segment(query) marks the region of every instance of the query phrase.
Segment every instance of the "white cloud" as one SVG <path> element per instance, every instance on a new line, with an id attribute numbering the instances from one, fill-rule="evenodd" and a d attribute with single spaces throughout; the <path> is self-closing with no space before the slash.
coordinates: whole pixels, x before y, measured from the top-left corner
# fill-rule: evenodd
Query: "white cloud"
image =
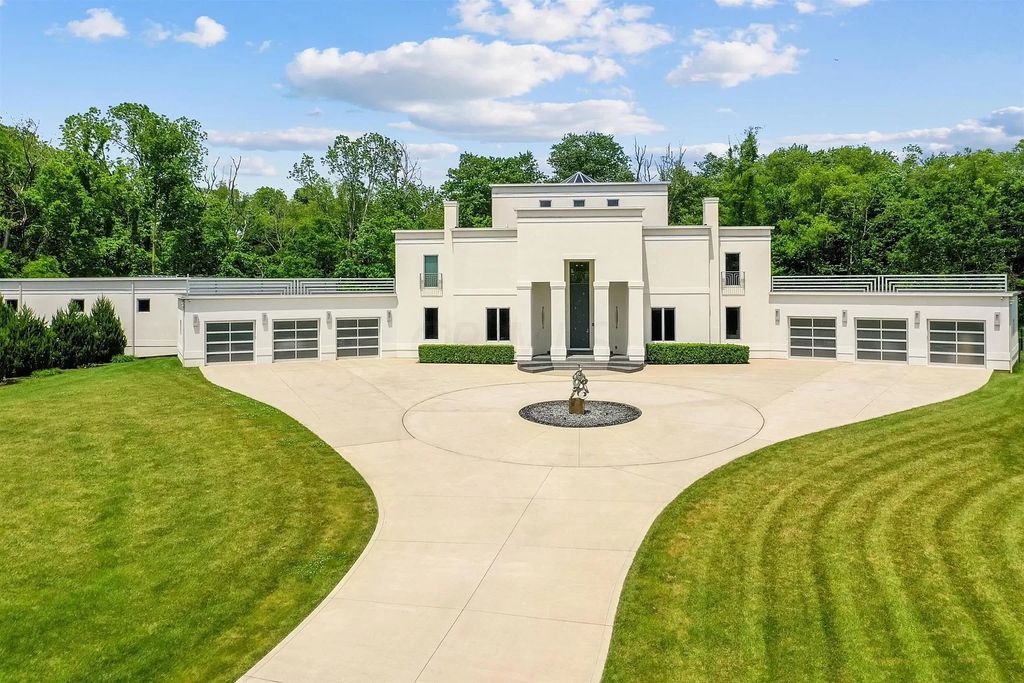
<path id="1" fill-rule="evenodd" d="M 254 156 L 243 156 L 238 171 L 239 175 L 267 177 L 277 176 L 276 168 L 260 156 L 256 155 Z"/>
<path id="2" fill-rule="evenodd" d="M 735 7 L 748 6 L 757 9 L 772 7 L 777 3 L 777 0 L 715 0 L 718 5 L 724 7 Z"/>
<path id="3" fill-rule="evenodd" d="M 621 100 L 607 99 L 563 103 L 549 102 L 513 102 L 493 100 L 479 100 L 454 104 L 423 104 L 408 113 L 411 121 L 416 127 L 442 131 L 456 136 L 497 141 L 548 141 L 568 132 L 596 131 L 616 135 L 646 134 L 663 130 L 661 126 L 638 110 L 633 103 Z"/>
<path id="4" fill-rule="evenodd" d="M 728 40 L 718 40 L 716 34 L 708 29 L 694 31 L 692 40 L 700 48 L 698 52 L 685 56 L 679 65 L 668 74 L 667 81 L 674 85 L 697 82 L 714 82 L 723 87 L 733 87 L 753 78 L 764 78 L 776 75 L 796 73 L 799 64 L 798 57 L 807 51 L 792 45 L 778 46 L 779 37 L 772 25 L 752 24 L 745 29 L 734 31 Z"/>
<path id="5" fill-rule="evenodd" d="M 832 0 L 833 4 L 843 7 L 859 7 L 867 4 L 872 0 Z"/>
<path id="6" fill-rule="evenodd" d="M 217 44 L 226 39 L 228 33 L 224 26 L 213 19 L 205 15 L 197 18 L 194 23 L 195 27 L 194 31 L 181 33 L 174 39 L 180 42 L 187 42 L 202 48 L 207 48 Z"/>
<path id="7" fill-rule="evenodd" d="M 1011 106 L 995 110 L 981 119 L 969 118 L 951 126 L 901 130 L 897 131 L 872 131 L 845 133 L 816 133 L 788 136 L 781 139 L 784 144 L 805 144 L 816 149 L 846 145 L 864 145 L 898 151 L 908 145 L 918 145 L 927 152 L 950 152 L 969 147 L 975 149 L 989 148 L 998 149 L 1009 149 L 1024 137 L 1024 106 Z"/>
<path id="8" fill-rule="evenodd" d="M 817 8 L 812 2 L 802 0 L 798 0 L 793 4 L 798 13 L 803 14 L 810 14 L 815 12 Z"/>
<path id="9" fill-rule="evenodd" d="M 514 45 L 500 41 L 483 44 L 470 37 L 428 39 L 422 43 L 404 42 L 379 51 L 366 53 L 353 51 L 343 53 L 336 48 L 321 50 L 309 48 L 297 54 L 287 68 L 288 79 L 294 91 L 301 95 L 339 99 L 375 109 L 401 109 L 424 102 L 448 102 L 523 95 L 540 85 L 573 74 L 607 77 L 611 70 L 605 62 L 581 56 L 557 52 L 541 45 Z"/>
<path id="10" fill-rule="evenodd" d="M 298 126 L 286 129 L 274 129 L 258 131 L 228 131 L 212 130 L 208 131 L 208 139 L 211 144 L 245 149 L 268 150 L 296 150 L 300 151 L 327 148 L 339 134 L 346 134 L 355 137 L 360 133 L 331 128 Z"/>
<path id="11" fill-rule="evenodd" d="M 447 143 L 407 143 L 406 147 L 410 155 L 415 158 L 426 160 L 452 155 L 459 151 L 459 147 L 453 144 Z"/>
<path id="12" fill-rule="evenodd" d="M 253 41 L 246 41 L 245 45 L 250 48 L 261 54 L 266 52 L 272 47 L 273 43 L 271 40 L 264 40 L 263 42 L 257 43 Z"/>
<path id="13" fill-rule="evenodd" d="M 733 109 L 729 107 L 721 107 L 714 110 L 718 113 L 729 114 L 735 113 Z"/>
<path id="14" fill-rule="evenodd" d="M 111 13 L 110 9 L 100 8 L 91 8 L 86 11 L 87 19 L 69 21 L 65 28 L 73 36 L 93 41 L 99 41 L 106 38 L 127 36 L 128 32 L 122 20 Z"/>
<path id="15" fill-rule="evenodd" d="M 306 112 L 306 116 L 317 117 L 322 116 L 323 110 L 319 107 L 314 107 L 314 108 Z"/>
<path id="16" fill-rule="evenodd" d="M 485 0 L 459 0 L 453 10 L 459 20 L 459 27 L 477 33 L 540 43 L 561 43 L 571 50 L 604 53 L 638 54 L 671 41 L 672 35 L 665 26 L 646 21 L 653 11 L 649 6 L 626 4 L 615 7 L 605 0 Z"/>
<path id="17" fill-rule="evenodd" d="M 171 36 L 172 32 L 161 24 L 150 20 L 146 20 L 146 27 L 142 34 L 144 40 L 151 43 L 162 42 Z"/>

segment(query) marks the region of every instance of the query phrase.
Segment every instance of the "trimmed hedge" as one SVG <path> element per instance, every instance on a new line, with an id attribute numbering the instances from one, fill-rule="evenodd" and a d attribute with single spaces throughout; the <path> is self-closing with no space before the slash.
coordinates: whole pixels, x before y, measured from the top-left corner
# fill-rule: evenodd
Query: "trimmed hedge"
<path id="1" fill-rule="evenodd" d="M 664 364 L 745 364 L 749 362 L 749 346 L 734 344 L 716 344 L 655 342 L 646 344 L 646 363 L 655 365 Z"/>
<path id="2" fill-rule="evenodd" d="M 419 362 L 424 363 L 492 364 L 512 364 L 514 360 L 514 347 L 508 344 L 494 345 L 490 344 L 482 345 L 448 344 L 423 344 L 418 347 Z"/>

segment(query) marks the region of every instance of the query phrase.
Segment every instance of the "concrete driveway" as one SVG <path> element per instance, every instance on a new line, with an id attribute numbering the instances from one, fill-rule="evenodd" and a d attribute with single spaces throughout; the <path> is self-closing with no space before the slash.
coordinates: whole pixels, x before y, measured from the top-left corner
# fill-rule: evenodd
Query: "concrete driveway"
<path id="1" fill-rule="evenodd" d="M 620 588 L 633 556 L 655 516 L 686 486 L 721 464 L 778 440 L 958 396 L 984 384 L 988 371 L 880 364 L 844 364 L 814 361 L 756 361 L 746 366 L 652 366 L 637 374 L 592 373 L 589 398 L 633 403 L 644 412 L 637 421 L 614 427 L 572 430 L 528 424 L 516 412 L 528 402 L 567 397 L 571 386 L 567 375 L 528 375 L 504 366 L 435 366 L 396 359 L 205 367 L 204 372 L 212 382 L 280 408 L 316 432 L 364 475 L 377 497 L 381 517 L 373 538 L 356 565 L 315 611 L 242 679 L 256 681 L 597 681 L 601 676 Z"/>

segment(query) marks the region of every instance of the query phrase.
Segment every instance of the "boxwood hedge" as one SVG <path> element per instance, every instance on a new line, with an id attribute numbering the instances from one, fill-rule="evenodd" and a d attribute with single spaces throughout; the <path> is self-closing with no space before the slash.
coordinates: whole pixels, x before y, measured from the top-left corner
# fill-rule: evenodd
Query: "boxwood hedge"
<path id="1" fill-rule="evenodd" d="M 749 362 L 749 346 L 734 344 L 673 343 L 660 342 L 646 344 L 646 363 L 654 364 L 744 364 Z"/>
<path id="2" fill-rule="evenodd" d="M 493 364 L 510 364 L 514 362 L 514 346 L 507 344 L 496 345 L 436 344 L 423 344 L 418 347 L 419 362 L 424 363 Z"/>

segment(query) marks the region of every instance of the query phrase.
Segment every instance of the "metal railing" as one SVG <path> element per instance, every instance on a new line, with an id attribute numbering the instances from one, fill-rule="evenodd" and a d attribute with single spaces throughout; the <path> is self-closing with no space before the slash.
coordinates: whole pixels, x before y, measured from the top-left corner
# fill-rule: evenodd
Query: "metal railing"
<path id="1" fill-rule="evenodd" d="M 442 287 L 442 275 L 439 273 L 421 273 L 420 278 L 420 285 L 421 289 L 438 289 Z"/>
<path id="2" fill-rule="evenodd" d="M 743 287 L 745 279 L 744 271 L 722 271 L 722 287 Z"/>
<path id="3" fill-rule="evenodd" d="M 869 293 L 961 292 L 1008 292 L 1008 280 L 1006 274 L 974 274 L 972 275 L 841 275 L 819 276 L 773 276 L 772 281 L 772 292 L 844 292 Z"/>
<path id="4" fill-rule="evenodd" d="M 319 278 L 297 279 L 263 278 L 188 278 L 186 288 L 187 294 L 191 296 L 218 295 L 318 295 L 341 294 L 394 294 L 396 281 L 392 278 Z"/>

